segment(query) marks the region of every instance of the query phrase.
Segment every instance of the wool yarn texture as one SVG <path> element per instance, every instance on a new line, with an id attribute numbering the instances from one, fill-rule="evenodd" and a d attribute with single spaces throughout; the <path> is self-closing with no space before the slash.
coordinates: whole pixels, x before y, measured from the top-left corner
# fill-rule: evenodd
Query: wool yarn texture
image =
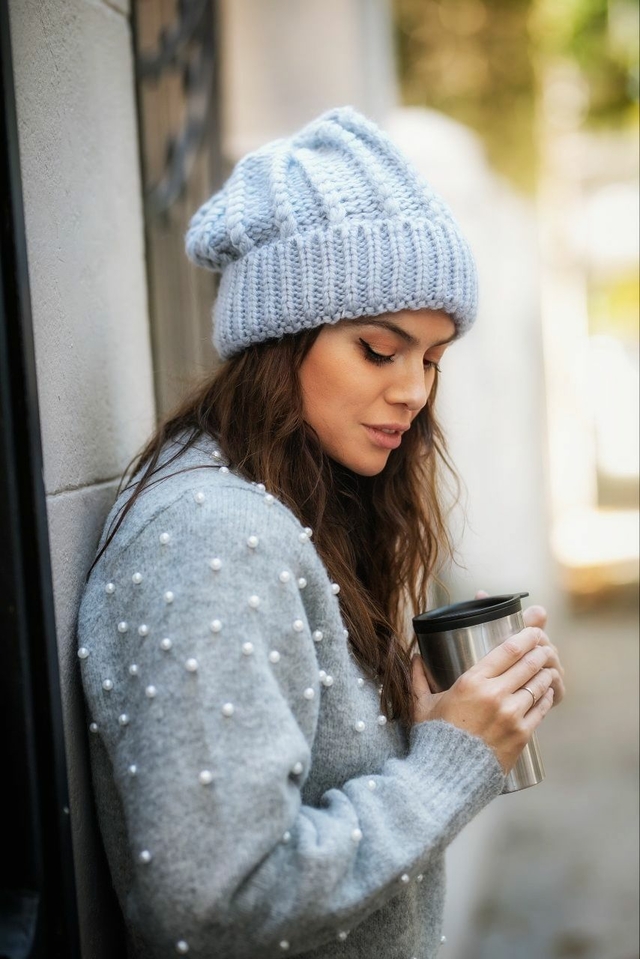
<path id="1" fill-rule="evenodd" d="M 186 236 L 186 253 L 193 262 L 222 275 L 213 311 L 213 342 L 220 356 L 226 359 L 255 344 L 344 319 L 424 308 L 443 310 L 453 318 L 458 336 L 469 330 L 477 313 L 477 274 L 472 252 L 449 208 L 392 141 L 375 123 L 349 106 L 330 109 L 291 136 L 275 140 L 240 159 L 223 187 L 193 215 Z"/>

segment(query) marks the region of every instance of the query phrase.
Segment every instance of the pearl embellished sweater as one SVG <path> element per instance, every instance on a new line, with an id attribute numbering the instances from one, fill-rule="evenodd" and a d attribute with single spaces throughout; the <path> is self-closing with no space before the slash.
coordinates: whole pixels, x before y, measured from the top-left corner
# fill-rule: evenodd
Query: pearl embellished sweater
<path id="1" fill-rule="evenodd" d="M 288 955 L 316 959 L 431 959 L 439 952 L 444 892 L 444 849 L 464 825 L 503 789 L 504 777 L 494 754 L 483 741 L 441 720 L 416 724 L 409 734 L 381 714 L 379 690 L 363 673 L 351 653 L 339 609 L 339 585 L 331 583 L 310 536 L 290 511 L 261 487 L 230 472 L 210 439 L 204 438 L 170 465 L 165 460 L 179 447 L 167 444 L 155 482 L 141 494 L 91 574 L 82 599 L 78 621 L 79 657 L 89 720 L 92 769 L 99 820 L 113 881 L 126 922 L 131 959 L 188 955 L 194 959 L 269 959 Z M 117 511 L 132 492 L 123 491 L 108 517 L 100 546 Z"/>

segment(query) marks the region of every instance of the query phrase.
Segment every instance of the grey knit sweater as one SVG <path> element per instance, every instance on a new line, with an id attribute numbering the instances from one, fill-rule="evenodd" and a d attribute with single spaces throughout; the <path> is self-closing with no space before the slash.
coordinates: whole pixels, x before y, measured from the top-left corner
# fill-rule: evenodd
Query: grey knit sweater
<path id="1" fill-rule="evenodd" d="M 290 511 L 263 489 L 229 472 L 211 440 L 204 438 L 172 464 L 163 466 L 163 480 L 143 492 L 92 573 L 81 603 L 78 625 L 81 671 L 90 722 L 92 767 L 99 818 L 114 883 L 127 924 L 130 955 L 136 959 L 187 954 L 194 959 L 265 959 L 287 955 L 318 959 L 429 959 L 439 952 L 444 892 L 443 856 L 446 845 L 504 786 L 496 756 L 482 741 L 442 721 L 422 722 L 407 733 L 381 715 L 379 689 L 362 672 L 350 651 L 339 608 L 338 585 L 331 583 L 310 537 Z M 107 521 L 106 528 L 131 491 L 122 493 Z M 163 452 L 163 461 L 177 449 L 171 444 Z"/>

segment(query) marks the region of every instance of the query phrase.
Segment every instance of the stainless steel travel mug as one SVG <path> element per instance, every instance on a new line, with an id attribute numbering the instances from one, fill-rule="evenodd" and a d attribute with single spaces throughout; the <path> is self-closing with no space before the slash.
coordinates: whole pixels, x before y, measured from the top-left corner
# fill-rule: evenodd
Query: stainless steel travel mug
<path id="1" fill-rule="evenodd" d="M 493 596 L 443 607 L 423 613 L 412 620 L 432 692 L 440 692 L 450 688 L 457 678 L 503 641 L 524 628 L 520 598 L 530 595 L 525 592 L 516 594 Z M 536 784 L 544 780 L 544 770 L 535 733 L 506 778 L 503 793 L 513 792 Z"/>

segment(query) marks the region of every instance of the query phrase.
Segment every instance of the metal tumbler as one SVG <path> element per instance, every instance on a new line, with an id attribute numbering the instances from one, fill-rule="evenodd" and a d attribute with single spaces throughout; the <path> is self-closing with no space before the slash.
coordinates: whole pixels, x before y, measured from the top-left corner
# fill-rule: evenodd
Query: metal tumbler
<path id="1" fill-rule="evenodd" d="M 430 686 L 433 692 L 448 690 L 457 678 L 503 641 L 525 628 L 520 600 L 530 594 L 522 593 L 495 596 L 459 603 L 429 611 L 414 618 L 413 623 Z M 503 793 L 515 792 L 541 782 L 544 778 L 544 770 L 535 733 L 506 778 Z"/>

